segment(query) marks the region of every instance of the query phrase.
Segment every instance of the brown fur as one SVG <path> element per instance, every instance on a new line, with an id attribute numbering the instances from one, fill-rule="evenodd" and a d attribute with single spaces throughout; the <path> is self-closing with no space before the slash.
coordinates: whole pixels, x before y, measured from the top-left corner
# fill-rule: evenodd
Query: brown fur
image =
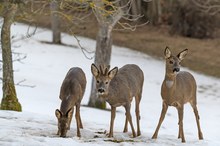
<path id="1" fill-rule="evenodd" d="M 184 58 L 186 55 L 188 50 L 186 49 L 181 52 L 176 56 L 173 56 L 170 51 L 168 47 L 167 47 L 164 52 L 166 60 L 166 71 L 165 78 L 162 84 L 161 90 L 161 94 L 163 101 L 163 106 L 159 122 L 155 132 L 152 138 L 156 140 L 158 133 L 159 129 L 165 117 L 166 111 L 167 113 L 168 106 L 173 106 L 177 108 L 179 117 L 179 131 L 178 138 L 181 138 L 183 143 L 185 140 L 183 128 L 183 116 L 184 104 L 189 102 L 191 105 L 194 111 L 196 119 L 198 130 L 199 139 L 203 139 L 203 137 L 200 126 L 199 120 L 199 116 L 197 108 L 196 91 L 197 86 L 194 78 L 189 72 L 181 71 L 179 72 L 180 67 L 180 63 Z"/>
<path id="2" fill-rule="evenodd" d="M 98 96 L 106 101 L 110 104 L 111 108 L 111 115 L 110 130 L 109 137 L 113 137 L 113 129 L 114 121 L 115 117 L 116 107 L 120 106 L 124 106 L 126 111 L 126 118 L 125 123 L 124 132 L 127 132 L 127 123 L 129 122 L 132 130 L 133 136 L 134 137 L 136 137 L 136 133 L 134 129 L 130 112 L 131 101 L 135 95 L 136 107 L 137 131 L 137 133 L 138 137 L 141 133 L 140 132 L 140 124 L 139 126 L 140 115 L 139 106 L 142 94 L 142 89 L 144 80 L 144 76 L 142 71 L 137 65 L 131 64 L 126 65 L 119 69 L 116 67 L 109 71 L 109 67 L 105 66 L 104 69 L 102 64 L 99 68 L 92 64 L 91 67 L 91 71 L 96 80 L 97 81 L 96 86 L 98 92 Z"/>
<path id="3" fill-rule="evenodd" d="M 82 121 L 81 123 L 80 108 L 80 104 L 84 94 L 86 86 L 86 77 L 84 73 L 81 68 L 75 67 L 73 68 L 71 68 L 67 74 L 63 82 L 60 90 L 60 94 L 59 98 L 62 100 L 60 108 L 60 110 L 56 109 L 55 114 L 58 120 L 58 130 L 57 134 L 62 137 L 66 137 L 67 130 L 69 130 L 71 122 L 74 109 L 74 106 L 76 106 L 76 111 L 75 115 L 77 126 L 77 136 L 79 137 L 81 136 L 79 128 L 83 128 Z"/>

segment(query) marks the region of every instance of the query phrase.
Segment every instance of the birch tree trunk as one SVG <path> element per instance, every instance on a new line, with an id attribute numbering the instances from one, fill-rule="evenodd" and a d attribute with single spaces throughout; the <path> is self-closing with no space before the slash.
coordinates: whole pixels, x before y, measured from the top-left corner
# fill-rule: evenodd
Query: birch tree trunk
<path id="1" fill-rule="evenodd" d="M 15 14 L 16 14 L 18 6 L 17 4 L 11 4 L 7 2 L 5 2 L 5 11 L 3 16 L 4 20 L 1 32 L 1 39 L 2 51 L 3 71 L 3 96 L 1 104 L 1 109 L 3 110 L 7 110 L 22 111 L 22 107 L 17 98 L 16 91 L 14 84 L 13 73 L 12 55 L 11 46 L 11 31 L 10 33 L 11 24 L 13 23 Z"/>

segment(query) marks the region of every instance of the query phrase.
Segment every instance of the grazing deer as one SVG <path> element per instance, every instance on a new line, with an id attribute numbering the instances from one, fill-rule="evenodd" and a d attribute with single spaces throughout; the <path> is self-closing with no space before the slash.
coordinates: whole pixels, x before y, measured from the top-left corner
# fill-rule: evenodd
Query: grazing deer
<path id="1" fill-rule="evenodd" d="M 109 71 L 110 67 L 111 66 L 100 65 L 99 68 L 94 65 L 96 64 L 92 64 L 91 67 L 91 71 L 96 80 L 96 86 L 97 92 L 99 97 L 102 98 L 110 104 L 111 108 L 111 115 L 110 128 L 109 137 L 113 137 L 113 128 L 116 110 L 116 107 L 120 106 L 124 106 L 126 111 L 126 118 L 125 122 L 124 131 L 122 132 L 127 132 L 127 125 L 129 121 L 132 131 L 133 137 L 136 137 L 136 133 L 133 126 L 132 119 L 130 112 L 131 104 L 133 97 L 135 96 L 136 105 L 136 109 L 137 131 L 137 136 L 141 135 L 140 128 L 140 115 L 139 106 L 142 94 L 142 89 L 144 80 L 144 76 L 142 70 L 136 65 L 132 64 L 126 65 L 119 69 L 116 67 Z"/>
<path id="2" fill-rule="evenodd" d="M 188 102 L 190 103 L 194 111 L 195 116 L 197 124 L 198 132 L 199 139 L 203 139 L 203 137 L 200 126 L 198 110 L 197 109 L 196 90 L 197 88 L 195 80 L 193 76 L 188 72 L 184 71 L 180 71 L 180 63 L 184 58 L 187 55 L 188 49 L 186 49 L 181 52 L 176 56 L 173 56 L 170 51 L 168 47 L 166 47 L 164 53 L 166 61 L 166 69 L 165 78 L 162 84 L 161 91 L 162 100 L 163 100 L 162 110 L 158 125 L 154 134 L 152 138 L 156 140 L 158 133 L 159 129 L 165 117 L 166 111 L 167 113 L 168 106 L 172 106 L 176 107 L 178 111 L 179 123 L 179 131 L 178 138 L 181 138 L 183 143 L 185 140 L 183 128 L 183 120 L 184 104 Z"/>
<path id="3" fill-rule="evenodd" d="M 59 135 L 61 137 L 66 137 L 67 130 L 69 130 L 74 110 L 74 106 L 76 106 L 76 110 L 75 115 L 77 126 L 77 136 L 79 137 L 81 136 L 79 128 L 83 128 L 82 121 L 81 123 L 80 108 L 80 104 L 84 94 L 86 86 L 86 78 L 85 74 L 82 69 L 78 68 L 79 67 L 74 67 L 69 70 L 63 82 L 60 90 L 60 94 L 59 98 L 63 101 L 61 103 L 60 110 L 56 108 L 55 114 L 58 120 L 58 130 L 57 135 Z"/>

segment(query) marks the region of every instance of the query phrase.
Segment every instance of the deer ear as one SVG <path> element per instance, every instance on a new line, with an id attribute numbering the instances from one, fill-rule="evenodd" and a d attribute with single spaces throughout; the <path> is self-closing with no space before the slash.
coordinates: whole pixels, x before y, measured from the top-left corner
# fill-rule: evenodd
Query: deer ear
<path id="1" fill-rule="evenodd" d="M 92 64 L 91 67 L 91 71 L 94 77 L 97 77 L 99 75 L 99 71 L 98 68 L 94 65 L 96 64 Z"/>
<path id="2" fill-rule="evenodd" d="M 171 57 L 171 52 L 169 48 L 170 47 L 166 47 L 164 53 L 164 55 L 166 59 L 170 57 Z"/>
<path id="3" fill-rule="evenodd" d="M 177 56 L 181 61 L 184 59 L 188 52 L 188 49 L 184 49 L 186 50 L 181 51 Z"/>
<path id="4" fill-rule="evenodd" d="M 72 118 L 71 117 L 73 113 L 73 108 L 72 108 L 68 110 L 66 114 L 67 119 L 68 118 Z"/>
<path id="5" fill-rule="evenodd" d="M 57 117 L 59 120 L 61 118 L 62 114 L 57 108 L 55 111 L 56 118 Z"/>
<path id="6" fill-rule="evenodd" d="M 108 72 L 108 75 L 111 80 L 115 75 L 116 75 L 118 71 L 118 67 L 116 67 L 114 68 Z"/>

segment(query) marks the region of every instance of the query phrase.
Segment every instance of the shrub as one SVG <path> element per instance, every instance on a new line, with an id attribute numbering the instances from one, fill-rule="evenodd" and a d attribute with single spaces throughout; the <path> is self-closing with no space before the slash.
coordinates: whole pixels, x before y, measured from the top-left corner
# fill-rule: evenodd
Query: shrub
<path id="1" fill-rule="evenodd" d="M 198 7 L 191 2 L 189 1 L 191 0 L 187 1 L 176 0 L 174 3 L 172 10 L 171 23 L 171 28 L 170 33 L 172 34 L 176 34 L 176 33 L 184 36 L 196 38 L 212 38 L 214 33 L 215 25 L 216 18 L 205 12 L 200 10 Z"/>

